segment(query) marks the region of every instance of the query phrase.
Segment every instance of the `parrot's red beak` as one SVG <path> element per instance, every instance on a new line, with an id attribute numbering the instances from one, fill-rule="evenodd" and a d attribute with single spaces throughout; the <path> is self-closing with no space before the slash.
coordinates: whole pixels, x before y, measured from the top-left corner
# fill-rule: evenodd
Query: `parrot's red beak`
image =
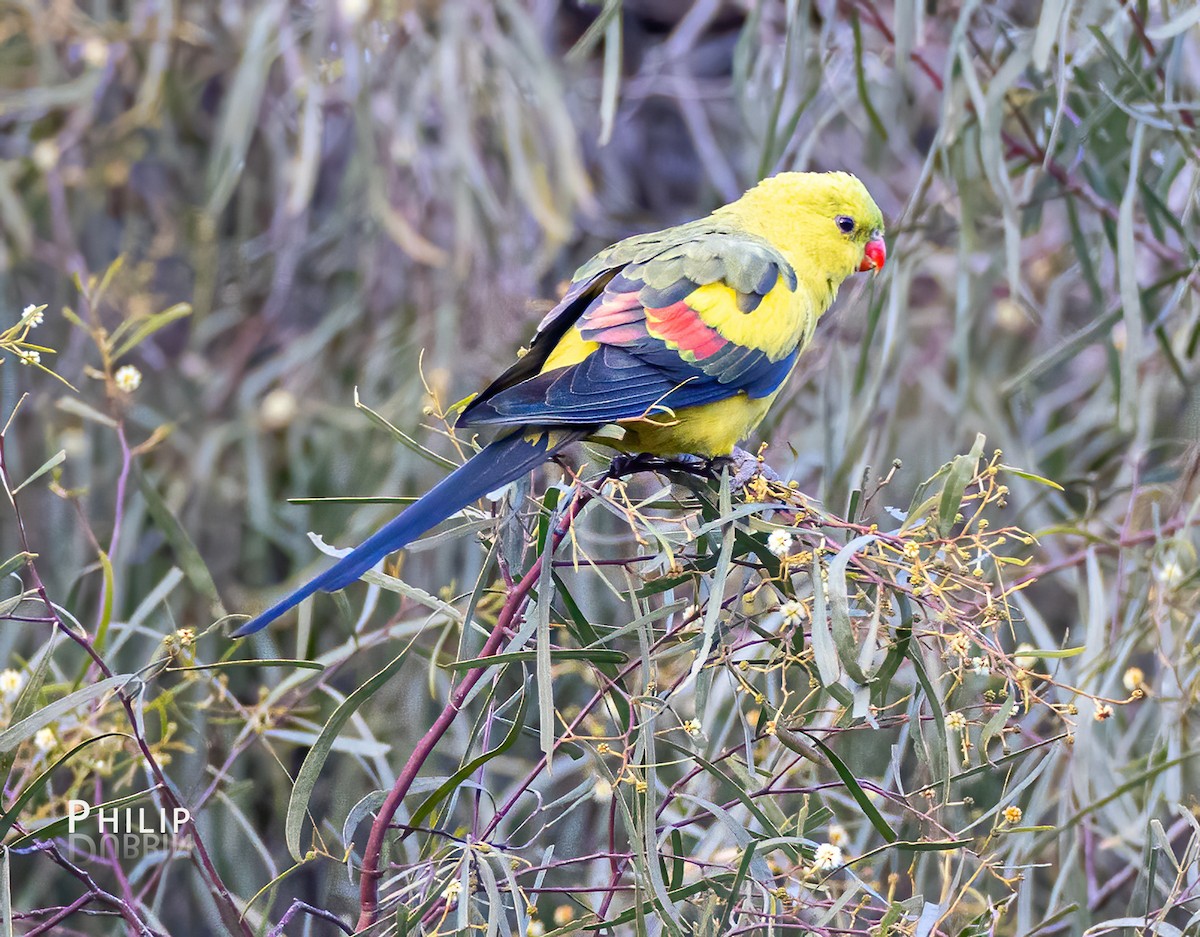
<path id="1" fill-rule="evenodd" d="M 870 271 L 877 272 L 884 267 L 886 259 L 886 246 L 883 238 L 876 238 L 867 242 L 864 253 L 864 257 L 858 269 L 863 272 Z"/>

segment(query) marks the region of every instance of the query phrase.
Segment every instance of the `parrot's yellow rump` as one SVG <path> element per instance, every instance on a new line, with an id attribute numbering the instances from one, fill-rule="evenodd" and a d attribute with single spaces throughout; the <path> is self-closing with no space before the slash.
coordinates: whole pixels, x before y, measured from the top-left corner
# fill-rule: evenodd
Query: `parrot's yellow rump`
<path id="1" fill-rule="evenodd" d="M 692 454 L 711 458 L 726 455 L 760 423 L 844 280 L 856 271 L 881 270 L 886 259 L 882 214 L 862 183 L 850 173 L 787 173 L 765 179 L 737 200 L 696 221 L 621 241 L 597 254 L 577 271 L 563 298 L 541 322 L 527 353 L 464 408 L 457 425 L 503 427 L 502 435 L 339 562 L 236 631 L 239 636 L 256 631 L 312 593 L 343 588 L 384 558 L 481 496 L 514 481 L 570 443 L 595 437 L 626 451 L 659 455 Z"/>

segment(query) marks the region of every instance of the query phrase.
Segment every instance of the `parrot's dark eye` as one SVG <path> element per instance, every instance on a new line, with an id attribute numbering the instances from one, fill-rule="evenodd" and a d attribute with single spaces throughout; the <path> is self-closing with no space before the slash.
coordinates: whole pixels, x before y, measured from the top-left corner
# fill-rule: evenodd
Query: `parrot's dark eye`
<path id="1" fill-rule="evenodd" d="M 855 230 L 856 224 L 853 218 L 845 215 L 840 215 L 835 218 L 835 222 L 842 233 L 847 234 L 851 234 Z"/>

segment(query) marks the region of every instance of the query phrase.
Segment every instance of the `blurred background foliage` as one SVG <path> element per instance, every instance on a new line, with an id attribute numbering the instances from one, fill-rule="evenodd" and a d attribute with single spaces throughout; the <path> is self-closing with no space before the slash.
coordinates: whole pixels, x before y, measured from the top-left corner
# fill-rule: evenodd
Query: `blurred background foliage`
<path id="1" fill-rule="evenodd" d="M 1197 922 L 1195 717 L 1200 678 L 1196 536 L 1200 353 L 1197 196 L 1200 15 L 1192 3 L 1095 0 L 983 3 L 762 0 L 258 0 L 0 1 L 0 328 L 18 324 L 26 306 L 47 306 L 37 331 L 0 333 L 0 417 L 28 394 L 5 433 L 5 469 L 14 483 L 53 463 L 17 497 L 46 590 L 79 622 L 111 628 L 104 656 L 122 673 L 169 653 L 211 664 L 231 653 L 219 628 L 180 650 L 162 636 L 258 608 L 324 562 L 305 532 L 349 546 L 397 509 L 395 504 L 303 499 L 418 495 L 445 471 L 428 453 L 459 459 L 436 415 L 502 369 L 577 264 L 613 239 L 700 215 L 778 169 L 848 169 L 862 177 L 890 220 L 885 275 L 847 288 L 761 432 L 771 465 L 830 513 L 891 527 L 921 481 L 984 433 L 1006 463 L 1059 483 L 1061 490 L 1011 476 L 1006 519 L 1040 538 L 1026 556 L 1041 578 L 1018 595 L 1004 646 L 1081 649 L 1050 662 L 1059 704 L 1073 706 L 1070 687 L 1129 703 L 1101 720 L 1088 709 L 1022 784 L 1028 832 L 989 845 L 997 864 L 976 867 L 950 853 L 914 853 L 817 902 L 834 909 L 819 927 L 933 933 L 1078 933 L 1099 922 L 1159 915 L 1159 934 Z M 332 858 L 304 865 L 249 916 L 277 919 L 295 896 L 352 921 L 355 903 L 337 841 L 350 804 L 390 779 L 445 697 L 445 674 L 431 665 L 458 626 L 386 591 L 374 620 L 394 623 L 347 638 L 361 603 L 352 591 L 352 608 L 326 599 L 253 647 L 258 657 L 326 658 L 327 674 L 264 668 L 218 669 L 152 683 L 148 735 L 186 799 L 203 807 L 203 829 L 230 890 L 245 900 L 288 866 L 283 826 L 294 773 L 333 708 L 424 628 L 409 663 L 354 718 L 308 803 Z M 82 652 L 55 645 L 28 602 L 4 605 L 0 658 L 24 674 L 47 662 L 46 694 L 74 687 Z M 404 580 L 463 609 L 462 594 L 495 575 L 473 537 L 455 537 L 403 558 Z M 12 902 L 33 928 L 79 895 L 82 881 L 40 854 L 13 855 Z M 223 924 L 202 874 L 180 873 L 160 926 L 187 934 L 192 912 Z M 872 742 L 869 728 L 851 742 L 861 777 L 908 792 L 894 735 Z M 846 792 L 829 794 L 854 855 L 882 845 Z M 572 855 L 606 850 L 608 811 L 561 828 Z M 578 535 L 601 550 L 629 544 L 624 519 L 591 510 Z M 952 791 L 963 827 L 1013 779 Z M 63 814 L 54 798 L 91 780 L 56 778 L 20 828 Z M 588 684 L 556 670 L 555 703 L 564 711 L 592 694 Z M 1053 735 L 1046 710 L 1011 714 L 1026 743 Z M 607 585 L 580 584 L 590 615 L 618 615 Z M 497 768 L 497 790 L 535 764 L 536 747 Z M 0 558 L 24 549 L 13 515 L 4 508 Z M 903 465 L 868 510 L 860 498 L 899 459 Z M 880 909 L 919 893 L 926 899 L 883 926 Z M 566 792 L 588 768 L 567 765 L 546 791 Z M 20 759 L 3 806 L 37 773 Z M 20 361 L 36 339 L 42 364 L 72 386 Z M 446 757 L 448 775 L 469 740 L 465 728 Z M 736 849 L 714 833 L 692 849 Z M 538 901 L 548 932 L 554 895 Z M 80 932 L 108 927 L 72 917 Z"/>

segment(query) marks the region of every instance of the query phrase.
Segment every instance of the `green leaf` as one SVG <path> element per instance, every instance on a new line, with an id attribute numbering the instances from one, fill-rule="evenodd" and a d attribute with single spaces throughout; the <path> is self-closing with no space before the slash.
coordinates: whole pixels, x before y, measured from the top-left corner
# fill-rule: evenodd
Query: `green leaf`
<path id="1" fill-rule="evenodd" d="M 407 647 L 383 668 L 350 694 L 335 710 L 323 727 L 317 740 L 307 754 L 297 775 L 289 800 L 285 822 L 285 839 L 292 857 L 300 862 L 304 856 L 300 846 L 300 835 L 310 799 L 318 777 L 341 729 L 362 704 L 389 682 L 408 657 Z"/>
<path id="2" fill-rule="evenodd" d="M 1044 477 L 1003 464 L 998 466 L 999 470 L 1004 472 L 1034 483 L 1050 487 L 1059 491 L 1066 491 L 1063 487 L 1057 483 Z"/>
<path id="3" fill-rule="evenodd" d="M 207 566 L 195 545 L 157 490 L 141 470 L 136 469 L 136 476 L 140 490 L 145 500 L 149 514 L 174 551 L 178 564 L 194 587 L 209 599 L 216 618 L 224 618 L 227 614 Z"/>
<path id="4" fill-rule="evenodd" d="M 871 102 L 864 63 L 866 59 L 864 52 L 860 18 L 855 7 L 851 7 L 849 18 L 853 36 L 856 88 L 864 111 L 877 136 L 884 141 L 888 140 L 887 128 Z"/>
<path id="5" fill-rule="evenodd" d="M 987 759 L 987 749 L 991 740 L 1001 732 L 1015 708 L 1016 698 L 1014 694 L 1010 692 L 998 709 L 984 726 L 981 732 L 978 744 L 978 748 L 982 755 Z"/>
<path id="6" fill-rule="evenodd" d="M 101 611 L 101 618 L 93 642 L 96 652 L 103 653 L 105 646 L 109 627 L 112 620 L 115 592 L 115 578 L 111 559 L 104 550 L 100 550 L 98 556 L 102 571 L 104 601 Z M 79 675 L 81 679 L 85 675 L 86 670 Z"/>
<path id="7" fill-rule="evenodd" d="M 876 675 L 873 689 L 875 706 L 885 705 L 888 689 L 902 661 L 909 655 L 912 635 L 912 625 L 913 617 L 912 606 L 908 596 L 896 590 L 891 596 L 899 614 L 899 622 L 896 626 L 895 639 Z"/>
<path id="8" fill-rule="evenodd" d="M 562 490 L 558 485 L 553 485 L 546 490 L 542 503 L 542 509 L 538 518 L 538 532 L 536 544 L 536 552 L 540 555 L 544 552 L 546 541 L 550 531 L 551 523 L 555 516 L 555 510 L 559 503 Z"/>
<path id="9" fill-rule="evenodd" d="M 600 130 L 598 140 L 599 146 L 604 146 L 610 141 L 615 123 L 622 74 L 623 42 L 622 17 L 613 15 L 609 20 L 604 30 L 604 48 L 600 104 Z"/>
<path id="10" fill-rule="evenodd" d="M 874 805 L 849 768 L 823 741 L 811 735 L 804 736 L 821 751 L 829 761 L 849 792 L 878 833 L 889 843 L 898 842 L 899 836 Z"/>
<path id="11" fill-rule="evenodd" d="M 173 305 L 167 309 L 149 316 L 141 320 L 129 335 L 112 354 L 112 360 L 116 362 L 135 348 L 143 341 L 151 335 L 172 323 L 192 314 L 193 310 L 191 305 L 185 302 L 181 302 Z M 117 339 L 119 333 L 114 333 L 113 340 Z"/>
<path id="12" fill-rule="evenodd" d="M 877 535 L 865 534 L 850 541 L 837 554 L 829 566 L 827 580 L 824 585 L 828 593 L 830 618 L 832 627 L 832 636 L 838 655 L 847 674 L 858 684 L 865 685 L 871 680 L 861 666 L 858 658 L 859 650 L 850 617 L 847 578 L 848 564 L 857 552 L 878 539 Z M 818 578 L 813 585 L 818 586 L 822 583 Z"/>
<path id="13" fill-rule="evenodd" d="M 566 62 L 573 65 L 578 65 L 585 61 L 592 50 L 606 31 L 613 20 L 619 20 L 622 7 L 622 0 L 604 0 L 604 4 L 602 9 L 574 45 L 565 55 Z"/>
<path id="14" fill-rule="evenodd" d="M 5 847 L 0 847 L 0 923 L 3 927 L 3 937 L 14 937 L 14 923 L 11 896 L 10 865 L 10 850 Z"/>
<path id="15" fill-rule="evenodd" d="M 944 795 L 948 795 L 949 785 L 949 768 L 950 758 L 945 717 L 942 703 L 921 659 L 920 645 L 914 648 L 909 658 L 929 704 L 935 725 L 934 739 L 930 741 L 927 733 L 921 733 L 921 737 L 924 741 L 934 782 L 943 786 Z"/>
<path id="16" fill-rule="evenodd" d="M 540 566 L 536 590 L 536 603 L 533 613 L 535 617 L 535 678 L 538 694 L 539 738 L 541 750 L 549 765 L 554 750 L 556 721 L 554 712 L 550 624 L 551 608 L 554 596 L 552 551 L 553 543 L 552 539 L 540 556 Z M 550 524 L 557 523 L 556 512 L 551 511 Z"/>
<path id="17" fill-rule="evenodd" d="M 827 597 L 821 574 L 821 566 L 819 551 L 813 550 L 811 577 L 814 600 L 811 627 L 811 642 L 814 660 L 822 684 L 827 690 L 839 682 L 842 674 L 827 612 Z"/>
<path id="18" fill-rule="evenodd" d="M 1082 654 L 1087 648 L 1083 646 L 1056 649 L 1030 649 L 1022 650 L 1020 656 L 1030 656 L 1049 659 L 1058 659 L 1071 658 Z"/>
<path id="19" fill-rule="evenodd" d="M 64 397 L 56 401 L 55 405 L 58 410 L 115 429 L 118 425 L 116 420 L 74 397 Z"/>
<path id="20" fill-rule="evenodd" d="M 684 850 L 682 834 L 678 828 L 673 828 L 670 834 L 670 839 L 673 855 L 672 867 L 669 878 L 668 887 L 674 889 L 684 884 L 685 864 L 686 857 Z"/>
<path id="21" fill-rule="evenodd" d="M 938 513 L 938 531 L 940 536 L 945 537 L 949 535 L 956 522 L 966 487 L 974 475 L 985 444 L 984 434 L 977 434 L 975 442 L 969 454 L 957 456 L 950 464 L 939 502 Z"/>
<path id="22" fill-rule="evenodd" d="M 466 671 L 476 669 L 480 667 L 506 664 L 523 661 L 533 661 L 537 659 L 537 650 L 527 650 L 502 653 L 485 657 L 460 660 L 438 665 L 444 669 L 454 671 Z M 619 651 L 599 648 L 571 649 L 550 649 L 550 661 L 583 660 L 599 664 L 624 664 L 628 659 L 628 655 Z"/>
<path id="23" fill-rule="evenodd" d="M 29 716 L 35 709 L 48 672 L 51 657 L 60 632 L 54 631 L 36 666 L 13 706 L 9 721 L 10 725 L 15 724 Z M 11 769 L 16 757 L 15 747 L 10 751 L 0 751 L 0 791 L 7 785 Z"/>
<path id="24" fill-rule="evenodd" d="M 65 449 L 62 449 L 45 462 L 21 483 L 11 490 L 11 494 L 14 496 L 32 482 L 64 461 L 66 457 Z"/>
<path id="25" fill-rule="evenodd" d="M 242 660 L 226 660 L 207 664 L 172 667 L 166 668 L 166 672 L 179 672 L 213 670 L 229 668 L 250 666 L 259 667 L 290 667 L 300 669 L 320 671 L 326 669 L 324 665 L 316 661 L 297 659 L 259 659 L 253 658 Z"/>
<path id="26" fill-rule="evenodd" d="M 520 694 L 518 710 L 504 738 L 496 747 L 485 752 L 465 763 L 419 805 L 410 818 L 409 824 L 414 827 L 418 826 L 431 815 L 438 805 L 463 782 L 487 763 L 510 749 L 521 735 L 525 725 L 528 706 L 529 694 L 523 691 Z"/>
<path id="27" fill-rule="evenodd" d="M 393 424 L 380 414 L 362 402 L 359 396 L 358 388 L 354 387 L 354 407 L 363 412 L 371 422 L 390 433 L 395 440 L 423 458 L 447 470 L 454 470 L 460 466 L 456 463 L 441 456 L 424 446 Z"/>
<path id="28" fill-rule="evenodd" d="M 7 752 L 31 738 L 39 731 L 69 714 L 114 690 L 118 690 L 132 683 L 141 683 L 136 674 L 123 674 L 108 678 L 77 690 L 43 706 L 36 712 L 16 722 L 0 733 L 0 752 Z"/>
<path id="29" fill-rule="evenodd" d="M 81 290 L 87 297 L 93 308 L 102 302 L 116 276 L 123 270 L 125 263 L 125 254 L 119 254 L 106 268 L 98 284 L 89 291 Z"/>
<path id="30" fill-rule="evenodd" d="M 731 521 L 725 525 L 717 562 L 709 583 L 709 598 L 705 608 L 701 646 L 697 653 L 688 677 L 689 682 L 696 678 L 705 665 L 716 639 L 726 581 L 731 567 L 736 524 Z M 722 516 L 728 516 L 731 509 L 731 497 L 729 473 L 727 469 L 722 471 L 720 485 L 720 508 Z"/>
<path id="31" fill-rule="evenodd" d="M 22 552 L 14 555 L 0 564 L 0 578 L 6 577 L 14 571 L 25 566 L 31 560 L 37 557 L 38 554 Z"/>
<path id="32" fill-rule="evenodd" d="M 117 737 L 133 740 L 131 736 L 124 733 L 106 733 L 86 739 L 77 744 L 56 760 L 23 788 L 7 811 L 0 814 L 0 841 L 6 836 L 20 815 L 21 811 L 37 793 L 43 789 L 49 781 L 51 776 L 57 769 L 71 760 L 78 752 L 101 740 Z"/>
<path id="33" fill-rule="evenodd" d="M 727 934 L 729 927 L 729 920 L 749 871 L 757 846 L 757 840 L 751 839 L 749 843 L 744 847 L 742 857 L 728 892 L 725 897 L 724 908 L 718 926 L 713 933 L 720 934 Z"/>
<path id="34" fill-rule="evenodd" d="M 642 599 L 663 593 L 684 585 L 693 584 L 697 578 L 695 574 L 686 573 L 678 576 L 666 576 L 653 580 L 636 590 L 635 596 Z"/>

